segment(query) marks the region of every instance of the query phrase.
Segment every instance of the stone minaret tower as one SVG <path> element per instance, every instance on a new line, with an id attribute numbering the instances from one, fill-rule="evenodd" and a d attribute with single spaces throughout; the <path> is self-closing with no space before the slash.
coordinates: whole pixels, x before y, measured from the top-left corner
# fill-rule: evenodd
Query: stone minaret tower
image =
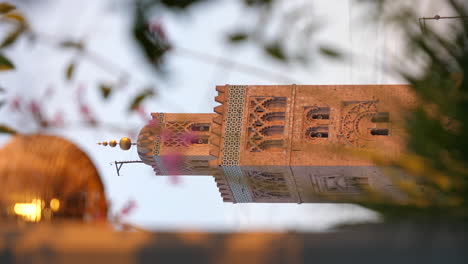
<path id="1" fill-rule="evenodd" d="M 404 140 L 404 134 L 399 124 L 403 119 L 406 108 L 414 104 L 414 98 L 405 85 L 333 85 L 240 86 L 226 85 L 217 87 L 218 95 L 215 100 L 221 104 L 214 108 L 214 114 L 182 114 L 152 113 L 152 121 L 141 130 L 137 144 L 138 152 L 142 161 L 152 167 L 157 175 L 181 174 L 186 175 L 213 175 L 224 201 L 237 203 L 256 202 L 291 202 L 298 203 L 327 201 L 326 195 L 338 196 L 343 201 L 362 195 L 362 188 L 392 192 L 391 184 L 374 164 L 360 155 L 351 155 L 349 151 L 371 150 L 390 158 L 399 156 Z"/>

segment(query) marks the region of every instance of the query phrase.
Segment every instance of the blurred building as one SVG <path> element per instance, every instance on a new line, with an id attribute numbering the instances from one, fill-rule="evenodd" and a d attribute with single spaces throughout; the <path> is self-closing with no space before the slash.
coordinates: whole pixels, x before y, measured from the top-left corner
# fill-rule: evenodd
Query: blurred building
<path id="1" fill-rule="evenodd" d="M 15 135 L 0 151 L 0 218 L 4 219 L 29 221 L 34 222 L 61 219 L 87 220 L 100 219 L 105 219 L 107 215 L 107 204 L 102 183 L 97 170 L 87 155 L 76 146 L 67 140 L 54 136 L 36 134 L 38 135 Z"/>
<path id="2" fill-rule="evenodd" d="M 155 232 L 117 231 L 102 225 L 79 225 L 66 222 L 52 225 L 48 224 L 30 226 L 26 229 L 18 226 L 0 225 L 0 263 L 4 264 L 17 263 L 26 264 L 45 263 L 49 264 L 74 263 L 98 264 L 105 263 L 122 264 L 183 263 L 212 263 L 273 264 L 348 263 L 386 263 L 390 264 L 415 263 L 435 264 L 444 263 L 465 263 L 468 258 L 467 244 L 468 231 L 464 223 L 436 223 L 429 224 L 413 223 L 400 223 L 373 225 L 354 226 L 330 232 L 308 233 L 291 232 L 287 233 L 255 232 L 248 233 L 184 232 Z"/>
<path id="3" fill-rule="evenodd" d="M 409 107 L 413 106 L 415 98 L 406 85 L 338 85 L 237 86 L 217 86 L 218 96 L 214 99 L 221 104 L 214 108 L 214 114 L 190 114 L 152 113 L 152 121 L 141 130 L 137 143 L 138 153 L 142 161 L 153 168 L 157 175 L 213 175 L 224 202 L 238 203 L 261 202 L 276 202 L 297 203 L 330 201 L 330 197 L 342 202 L 359 198 L 368 189 L 391 194 L 395 191 L 392 184 L 365 154 L 369 151 L 384 158 L 395 158 L 400 155 L 405 137 L 401 124 Z M 127 148 L 130 143 L 125 141 L 120 144 Z"/>

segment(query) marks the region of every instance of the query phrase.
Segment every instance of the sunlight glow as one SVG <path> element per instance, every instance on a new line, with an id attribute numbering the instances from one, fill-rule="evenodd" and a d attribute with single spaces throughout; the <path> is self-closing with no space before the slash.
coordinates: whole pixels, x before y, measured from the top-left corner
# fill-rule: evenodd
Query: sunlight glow
<path id="1" fill-rule="evenodd" d="M 27 221 L 33 222 L 37 222 L 41 220 L 41 216 L 42 206 L 44 202 L 42 200 L 38 199 L 33 199 L 31 203 L 17 203 L 15 204 L 13 209 L 16 214 L 21 216 Z"/>

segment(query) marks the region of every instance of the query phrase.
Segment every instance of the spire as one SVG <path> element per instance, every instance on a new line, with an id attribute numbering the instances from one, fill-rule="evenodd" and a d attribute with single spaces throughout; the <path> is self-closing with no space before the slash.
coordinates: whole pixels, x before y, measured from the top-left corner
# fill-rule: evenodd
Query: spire
<path id="1" fill-rule="evenodd" d="M 132 145 L 136 145 L 136 143 L 132 143 L 130 138 L 126 137 L 122 137 L 124 138 L 121 138 L 118 144 L 122 150 L 128 150 L 130 149 Z M 97 143 L 99 145 L 107 146 L 108 145 L 111 147 L 116 147 L 117 145 L 117 141 L 115 140 L 108 141 L 110 142 L 105 141 Z"/>

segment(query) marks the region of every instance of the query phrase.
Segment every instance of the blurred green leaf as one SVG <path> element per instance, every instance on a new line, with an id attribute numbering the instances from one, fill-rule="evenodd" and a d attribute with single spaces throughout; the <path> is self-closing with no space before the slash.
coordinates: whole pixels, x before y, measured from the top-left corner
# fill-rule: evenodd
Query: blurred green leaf
<path id="1" fill-rule="evenodd" d="M 136 96 L 134 98 L 131 103 L 129 107 L 129 111 L 133 111 L 137 109 L 145 99 L 146 99 L 153 96 L 154 94 L 154 93 L 153 89 L 146 89 L 144 90 Z"/>
<path id="2" fill-rule="evenodd" d="M 20 24 L 25 25 L 26 25 L 26 20 L 24 16 L 21 13 L 17 12 L 11 12 L 13 13 L 9 13 L 5 15 L 4 14 L 4 18 L 11 19 L 9 20 L 14 20 Z"/>
<path id="3" fill-rule="evenodd" d="M 337 59 L 342 58 L 342 56 L 341 52 L 340 52 L 335 49 L 323 46 L 319 47 L 319 52 L 324 56 L 331 58 Z"/>
<path id="4" fill-rule="evenodd" d="M 287 57 L 284 50 L 282 46 L 279 42 L 274 42 L 274 43 L 267 45 L 264 47 L 264 51 L 269 55 L 274 58 L 281 61 L 286 61 L 287 59 Z"/>
<path id="5" fill-rule="evenodd" d="M 67 81 L 73 80 L 71 79 L 73 78 L 76 66 L 76 64 L 73 60 L 66 68 L 65 75 Z"/>
<path id="6" fill-rule="evenodd" d="M 7 134 L 16 134 L 17 132 L 17 131 L 8 126 L 0 124 L 0 133 Z"/>
<path id="7" fill-rule="evenodd" d="M 244 0 L 244 3 L 249 6 L 268 6 L 272 4 L 274 0 Z"/>
<path id="8" fill-rule="evenodd" d="M 146 15 L 147 10 L 138 4 L 135 11 L 133 26 L 132 30 L 134 38 L 136 42 L 139 46 L 143 54 L 148 62 L 157 70 L 161 73 L 162 68 L 164 61 L 165 56 L 171 48 L 171 46 L 164 31 L 164 28 L 160 24 L 149 21 Z"/>
<path id="9" fill-rule="evenodd" d="M 248 35 L 247 33 L 243 32 L 237 32 L 229 35 L 228 38 L 229 42 L 233 43 L 237 43 L 242 42 L 247 40 L 249 36 Z"/>
<path id="10" fill-rule="evenodd" d="M 64 48 L 71 48 L 76 49 L 80 51 L 84 50 L 85 46 L 83 42 L 77 41 L 64 41 L 60 43 L 60 46 Z"/>
<path id="11" fill-rule="evenodd" d="M 8 3 L 4 2 L 0 3 L 0 14 L 4 14 L 16 9 L 16 7 Z"/>
<path id="12" fill-rule="evenodd" d="M 105 99 L 107 99 L 111 94 L 113 90 L 112 86 L 107 84 L 100 84 L 99 88 L 102 96 Z"/>
<path id="13" fill-rule="evenodd" d="M 176 8 L 183 9 L 187 8 L 193 4 L 195 4 L 199 2 L 205 1 L 207 0 L 159 0 L 165 7 L 170 8 Z"/>
<path id="14" fill-rule="evenodd" d="M 9 46 L 13 44 L 21 35 L 21 34 L 25 32 L 26 27 L 22 26 L 17 26 L 16 29 L 9 33 L 5 39 L 4 39 L 0 45 L 0 48 L 4 48 Z"/>
<path id="15" fill-rule="evenodd" d="M 0 71 L 4 71 L 11 70 L 15 68 L 14 64 L 7 58 L 2 54 L 0 52 Z"/>

